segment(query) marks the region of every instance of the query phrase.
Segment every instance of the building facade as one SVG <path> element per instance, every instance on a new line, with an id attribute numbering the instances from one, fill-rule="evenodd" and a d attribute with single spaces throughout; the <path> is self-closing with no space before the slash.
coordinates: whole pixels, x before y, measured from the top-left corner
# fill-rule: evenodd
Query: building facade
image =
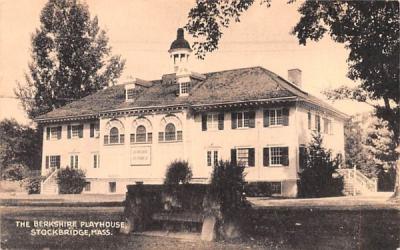
<path id="1" fill-rule="evenodd" d="M 310 140 L 313 131 L 318 131 L 323 134 L 325 146 L 335 153 L 344 153 L 344 122 L 347 116 L 301 89 L 301 71 L 297 69 L 289 70 L 289 81 L 261 67 L 237 69 L 201 74 L 190 71 L 189 64 L 190 46 L 183 36 L 183 30 L 179 29 L 177 39 L 172 43 L 169 51 L 173 67 L 174 73 L 163 75 L 160 80 L 148 81 L 136 79 L 128 83 L 109 87 L 36 118 L 44 126 L 42 175 L 48 176 L 42 185 L 43 192 L 56 192 L 54 181 L 56 169 L 67 167 L 84 169 L 88 183 L 83 192 L 92 193 L 126 193 L 126 185 L 140 182 L 146 184 L 162 183 L 168 165 L 175 160 L 187 160 L 193 171 L 193 182 L 203 183 L 208 181 L 214 165 L 218 160 L 229 160 L 245 166 L 246 182 L 270 182 L 275 195 L 293 197 L 297 195 L 297 180 L 301 165 L 303 149 Z"/>

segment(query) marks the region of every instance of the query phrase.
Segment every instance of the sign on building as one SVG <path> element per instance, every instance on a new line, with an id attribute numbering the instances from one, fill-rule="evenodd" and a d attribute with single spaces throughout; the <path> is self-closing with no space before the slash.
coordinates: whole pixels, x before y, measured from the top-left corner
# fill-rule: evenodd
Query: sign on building
<path id="1" fill-rule="evenodd" d="M 151 147 L 149 146 L 138 146 L 136 147 L 131 147 L 130 158 L 130 164 L 133 165 L 150 165 L 151 163 Z"/>

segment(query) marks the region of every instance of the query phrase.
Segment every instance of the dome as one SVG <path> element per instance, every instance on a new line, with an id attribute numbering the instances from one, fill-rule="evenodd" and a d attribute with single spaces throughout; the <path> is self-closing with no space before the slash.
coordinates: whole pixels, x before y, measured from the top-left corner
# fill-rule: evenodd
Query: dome
<path id="1" fill-rule="evenodd" d="M 171 43 L 170 50 L 179 49 L 187 49 L 191 50 L 191 49 L 190 45 L 188 41 L 184 39 L 184 30 L 181 28 L 180 27 L 177 31 L 177 36 L 176 40 L 175 40 Z"/>

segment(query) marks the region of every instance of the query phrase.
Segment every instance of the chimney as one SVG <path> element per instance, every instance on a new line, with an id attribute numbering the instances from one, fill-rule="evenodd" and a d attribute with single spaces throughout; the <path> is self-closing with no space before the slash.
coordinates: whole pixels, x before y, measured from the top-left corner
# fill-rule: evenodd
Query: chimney
<path id="1" fill-rule="evenodd" d="M 288 70 L 288 81 L 291 82 L 299 87 L 303 86 L 302 85 L 301 76 L 302 76 L 302 72 L 301 70 L 296 68 L 297 69 L 292 69 Z"/>

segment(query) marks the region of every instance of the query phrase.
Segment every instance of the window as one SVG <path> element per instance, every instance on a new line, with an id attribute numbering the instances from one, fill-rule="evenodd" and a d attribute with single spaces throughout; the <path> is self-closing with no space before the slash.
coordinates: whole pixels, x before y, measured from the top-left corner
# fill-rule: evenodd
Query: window
<path id="1" fill-rule="evenodd" d="M 319 115 L 315 115 L 315 130 L 319 132 L 321 131 L 320 118 L 320 116 Z"/>
<path id="2" fill-rule="evenodd" d="M 116 191 L 116 182 L 109 182 L 109 192 L 111 193 L 115 193 Z"/>
<path id="3" fill-rule="evenodd" d="M 332 130 L 331 129 L 331 121 L 329 119 L 325 118 L 323 118 L 324 126 L 324 130 L 323 130 L 325 134 L 330 134 Z"/>
<path id="4" fill-rule="evenodd" d="M 180 94 L 188 94 L 190 89 L 190 83 L 188 82 L 183 82 L 185 83 L 180 83 Z"/>
<path id="5" fill-rule="evenodd" d="M 67 128 L 67 137 L 68 139 L 75 138 L 83 138 L 83 128 L 84 128 L 83 124 L 79 124 L 81 125 L 68 125 Z"/>
<path id="6" fill-rule="evenodd" d="M 282 187 L 281 182 L 270 182 L 271 190 L 271 194 L 281 195 L 282 193 Z"/>
<path id="7" fill-rule="evenodd" d="M 79 166 L 79 159 L 78 155 L 71 155 L 70 158 L 70 167 L 73 168 L 78 168 Z"/>
<path id="8" fill-rule="evenodd" d="M 90 192 L 91 190 L 91 183 L 89 182 L 85 182 L 84 191 L 86 192 Z"/>
<path id="9" fill-rule="evenodd" d="M 254 167 L 255 165 L 255 152 L 254 148 L 239 148 L 235 149 L 232 149 L 231 152 L 231 162 L 233 162 L 235 164 L 241 165 L 245 167 Z"/>
<path id="10" fill-rule="evenodd" d="M 93 153 L 93 168 L 99 168 L 100 166 L 100 158 L 99 154 L 95 153 L 94 155 Z"/>
<path id="11" fill-rule="evenodd" d="M 241 128 L 254 128 L 255 126 L 255 112 L 253 111 L 246 111 L 242 112 L 233 112 L 231 116 L 232 124 L 232 129 Z"/>
<path id="12" fill-rule="evenodd" d="M 135 89 L 133 88 L 129 89 L 127 89 L 126 92 L 126 96 L 127 100 L 133 100 L 135 96 Z"/>
<path id="13" fill-rule="evenodd" d="M 263 148 L 263 165 L 266 166 L 289 166 L 288 147 L 266 147 L 268 148 Z"/>
<path id="14" fill-rule="evenodd" d="M 264 110 L 264 119 L 263 124 L 264 122 L 264 127 L 275 126 L 288 126 L 289 124 L 289 108 L 283 107 L 285 108 L 280 108 Z"/>
<path id="15" fill-rule="evenodd" d="M 60 155 L 53 155 L 49 156 L 46 156 L 46 168 L 52 167 L 50 168 L 55 168 L 59 169 L 60 167 Z"/>
<path id="16" fill-rule="evenodd" d="M 50 140 L 57 140 L 61 139 L 62 131 L 62 127 L 60 126 L 56 126 L 58 127 L 47 127 L 47 132 L 46 139 L 48 140 L 52 139 Z"/>
<path id="17" fill-rule="evenodd" d="M 168 123 L 165 128 L 165 140 L 168 141 L 172 141 L 176 140 L 176 134 L 175 125 L 171 123 Z"/>
<path id="18" fill-rule="evenodd" d="M 118 128 L 114 127 L 110 129 L 110 144 L 112 144 L 119 143 L 119 133 Z"/>
<path id="19" fill-rule="evenodd" d="M 97 123 L 91 123 L 90 126 L 90 137 L 93 138 L 93 137 L 95 138 L 99 138 L 99 124 Z"/>
<path id="20" fill-rule="evenodd" d="M 218 151 L 216 150 L 208 150 L 207 153 L 207 166 L 214 166 L 218 164 Z"/>
<path id="21" fill-rule="evenodd" d="M 146 142 L 146 128 L 142 125 L 141 125 L 137 127 L 136 132 L 136 141 L 137 143 Z"/>
<path id="22" fill-rule="evenodd" d="M 223 130 L 224 128 L 224 113 L 219 113 L 217 114 L 203 114 L 201 118 L 202 118 L 202 131 L 211 130 Z"/>

